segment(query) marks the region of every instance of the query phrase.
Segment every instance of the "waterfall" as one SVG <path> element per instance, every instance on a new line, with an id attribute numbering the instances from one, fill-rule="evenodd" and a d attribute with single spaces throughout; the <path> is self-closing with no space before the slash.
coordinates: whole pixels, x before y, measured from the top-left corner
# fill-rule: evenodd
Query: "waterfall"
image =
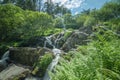
<path id="1" fill-rule="evenodd" d="M 48 72 L 53 70 L 53 69 L 57 64 L 59 60 L 60 56 L 61 50 L 60 50 L 56 48 L 55 48 L 52 50 L 55 55 L 55 57 L 49 65 L 47 69 L 44 77 L 43 80 L 51 80 Z"/>
<path id="2" fill-rule="evenodd" d="M 54 41 L 54 42 L 52 42 L 52 37 L 54 37 L 54 35 L 50 35 L 50 36 L 46 37 L 46 40 L 44 44 L 44 47 L 46 47 L 47 44 L 47 42 L 49 45 L 53 46 L 52 52 L 54 53 L 55 56 L 55 58 L 53 59 L 52 62 L 48 65 L 48 68 L 46 70 L 45 76 L 43 77 L 43 80 L 51 80 L 48 72 L 53 70 L 53 69 L 57 65 L 58 62 L 60 57 L 61 51 L 60 49 L 58 49 L 58 44 L 61 39 L 63 38 L 66 31 L 66 29 L 64 24 L 64 20 L 61 17 L 62 23 L 63 25 L 62 26 L 63 27 L 63 32 L 60 33 L 56 38 Z M 53 44 L 54 43 L 54 44 Z"/>
<path id="3" fill-rule="evenodd" d="M 63 36 L 63 32 L 61 36 L 61 34 L 58 35 L 55 41 L 54 40 L 55 45 L 54 46 L 51 40 L 51 39 L 53 36 L 53 35 L 46 37 L 46 40 L 44 44 L 44 47 L 46 47 L 46 43 L 49 43 L 49 45 L 53 46 L 52 52 L 54 53 L 55 57 L 50 64 L 49 64 L 47 69 L 46 70 L 45 77 L 44 75 L 43 80 L 51 80 L 48 72 L 54 70 L 52 69 L 56 66 L 54 65 L 57 65 L 58 62 L 60 57 L 61 50 L 56 48 L 57 44 L 57 42 L 61 40 Z"/>
<path id="4" fill-rule="evenodd" d="M 53 47 L 54 49 L 55 47 L 55 45 L 53 45 L 52 38 L 54 35 L 51 35 L 44 38 L 46 39 L 44 43 L 44 48 L 46 48 L 47 43 Z"/>
<path id="5" fill-rule="evenodd" d="M 8 60 L 9 60 L 9 51 L 8 51 L 6 52 L 5 52 L 0 61 L 0 65 L 4 66 L 5 67 L 9 64 L 5 61 Z"/>
<path id="6" fill-rule="evenodd" d="M 58 44 L 59 41 L 64 38 L 64 32 L 61 32 L 57 37 L 55 41 L 54 42 L 55 47 L 59 48 L 57 47 L 59 47 Z"/>

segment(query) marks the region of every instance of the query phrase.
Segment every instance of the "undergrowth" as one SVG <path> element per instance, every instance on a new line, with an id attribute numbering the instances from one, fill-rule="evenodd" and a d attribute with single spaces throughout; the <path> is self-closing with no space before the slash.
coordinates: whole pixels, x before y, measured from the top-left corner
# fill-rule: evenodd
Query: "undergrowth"
<path id="1" fill-rule="evenodd" d="M 75 51 L 70 52 L 67 54 L 71 53 L 75 56 L 68 60 L 66 58 L 62 58 L 59 65 L 56 66 L 55 71 L 54 73 L 51 73 L 51 79 L 54 80 L 120 80 L 120 39 L 119 39 L 109 31 L 103 31 L 103 33 L 99 32 L 95 33 L 96 37 L 94 38 L 92 42 L 85 46 L 79 46 L 77 50 Z"/>

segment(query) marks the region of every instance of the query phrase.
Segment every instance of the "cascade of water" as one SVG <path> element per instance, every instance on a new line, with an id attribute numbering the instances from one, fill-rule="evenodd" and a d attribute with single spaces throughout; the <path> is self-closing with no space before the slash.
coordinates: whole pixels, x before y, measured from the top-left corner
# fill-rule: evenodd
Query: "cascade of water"
<path id="1" fill-rule="evenodd" d="M 47 46 L 47 43 L 53 47 L 53 49 L 56 48 L 58 48 L 58 43 L 62 38 L 63 40 L 64 36 L 65 32 L 62 32 L 59 34 L 58 35 L 54 41 L 55 42 L 52 42 L 52 38 L 56 36 L 55 35 L 51 35 L 44 38 L 46 39 L 44 43 L 44 47 L 47 47 L 46 44 Z"/>
<path id="2" fill-rule="evenodd" d="M 0 61 L 0 65 L 7 67 L 6 66 L 8 65 L 6 61 L 7 60 L 9 60 L 9 51 L 8 51 L 6 52 L 5 52 Z"/>
<path id="3" fill-rule="evenodd" d="M 45 39 L 44 47 L 46 47 L 47 43 L 53 47 L 54 48 L 55 48 L 55 44 L 54 46 L 53 43 L 51 39 L 54 35 L 52 35 L 45 37 L 46 41 Z"/>
<path id="4" fill-rule="evenodd" d="M 37 77 L 30 76 L 30 77 L 25 78 L 25 80 L 43 80 L 41 78 L 37 78 Z"/>
<path id="5" fill-rule="evenodd" d="M 9 59 L 9 51 L 8 51 L 6 52 L 5 52 L 1 59 Z"/>
<path id="6" fill-rule="evenodd" d="M 50 64 L 47 69 L 44 77 L 43 80 L 51 80 L 48 72 L 53 70 L 53 69 L 57 64 L 59 60 L 60 56 L 61 50 L 60 50 L 56 48 L 52 50 L 55 55 L 55 57 Z"/>
<path id="7" fill-rule="evenodd" d="M 54 53 L 55 57 L 49 65 L 47 69 L 44 77 L 43 76 L 43 80 L 51 80 L 49 75 L 48 72 L 54 70 L 52 69 L 56 66 L 54 65 L 57 65 L 58 62 L 60 57 L 61 50 L 56 48 L 58 44 L 56 43 L 59 41 L 63 38 L 64 34 L 64 32 L 60 33 L 57 37 L 54 42 L 54 46 L 52 43 L 51 38 L 55 35 L 52 35 L 48 37 L 46 37 L 46 40 L 44 46 L 45 48 L 46 46 L 47 41 L 52 47 L 53 45 L 53 49 L 52 52 Z"/>
<path id="8" fill-rule="evenodd" d="M 49 44 L 54 47 L 53 48 L 52 52 L 54 53 L 55 57 L 49 65 L 47 69 L 44 77 L 43 76 L 43 80 L 51 80 L 49 75 L 48 72 L 53 70 L 53 69 L 57 64 L 59 60 L 61 52 L 61 50 L 60 49 L 56 49 L 58 48 L 58 44 L 61 39 L 63 38 L 66 31 L 65 24 L 64 23 L 64 19 L 60 17 L 62 22 L 63 31 L 58 35 L 54 41 L 54 45 L 51 40 L 53 40 L 51 38 L 55 36 L 53 35 L 46 37 L 46 40 L 44 44 L 44 47 L 46 47 L 46 43 L 50 43 Z M 59 17 L 58 15 L 57 17 Z"/>
<path id="9" fill-rule="evenodd" d="M 59 47 L 58 44 L 59 41 L 64 38 L 64 32 L 61 32 L 57 37 L 55 41 L 54 42 L 55 46 L 58 48 Z"/>

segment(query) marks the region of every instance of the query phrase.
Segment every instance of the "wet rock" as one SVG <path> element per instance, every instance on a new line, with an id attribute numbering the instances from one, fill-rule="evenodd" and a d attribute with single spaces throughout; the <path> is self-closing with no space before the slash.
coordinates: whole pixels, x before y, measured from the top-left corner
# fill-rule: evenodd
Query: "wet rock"
<path id="1" fill-rule="evenodd" d="M 72 32 L 73 31 L 67 31 L 67 30 L 63 33 L 61 33 L 60 37 L 57 41 L 56 39 L 57 42 L 56 43 L 56 48 L 61 48 L 68 38 L 71 36 Z M 58 36 L 59 38 L 59 35 Z"/>
<path id="2" fill-rule="evenodd" d="M 76 45 L 86 44 L 85 43 L 87 42 L 84 40 L 87 40 L 88 34 L 84 33 L 85 32 L 81 32 L 77 30 L 75 30 L 72 34 L 67 40 L 64 44 L 61 49 L 64 51 L 69 51 L 71 49 L 76 47 Z"/>
<path id="3" fill-rule="evenodd" d="M 15 48 L 10 48 L 9 52 L 10 50 L 9 58 L 10 56 L 10 58 L 13 62 L 25 65 L 32 66 L 34 63 L 35 62 L 38 60 L 40 54 L 38 52 L 40 48 L 36 48 L 24 47 L 13 47 Z"/>
<path id="4" fill-rule="evenodd" d="M 17 80 L 24 77 L 31 72 L 30 71 L 30 70 L 20 66 L 17 66 L 13 64 L 7 68 L 0 73 L 0 80 Z"/>
<path id="5" fill-rule="evenodd" d="M 39 57 L 44 55 L 46 53 L 51 53 L 53 52 L 49 49 L 47 48 L 37 48 L 23 47 L 13 47 L 15 48 L 10 48 L 9 52 L 10 51 L 9 57 L 10 55 L 10 58 L 13 62 L 25 65 L 29 66 L 33 66 L 34 63 L 38 61 Z"/>
<path id="6" fill-rule="evenodd" d="M 0 72 L 5 69 L 5 66 L 1 65 L 0 66 Z"/>

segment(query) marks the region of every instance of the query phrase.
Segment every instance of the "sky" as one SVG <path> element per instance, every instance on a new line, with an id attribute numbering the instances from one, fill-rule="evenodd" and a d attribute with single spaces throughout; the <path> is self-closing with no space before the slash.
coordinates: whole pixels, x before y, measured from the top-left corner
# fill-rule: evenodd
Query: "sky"
<path id="1" fill-rule="evenodd" d="M 69 9 L 70 9 L 73 14 L 78 14 L 79 13 L 84 9 L 92 9 L 96 8 L 97 9 L 101 8 L 103 4 L 111 0 L 52 0 L 53 3 L 61 3 L 59 4 L 63 5 Z"/>

